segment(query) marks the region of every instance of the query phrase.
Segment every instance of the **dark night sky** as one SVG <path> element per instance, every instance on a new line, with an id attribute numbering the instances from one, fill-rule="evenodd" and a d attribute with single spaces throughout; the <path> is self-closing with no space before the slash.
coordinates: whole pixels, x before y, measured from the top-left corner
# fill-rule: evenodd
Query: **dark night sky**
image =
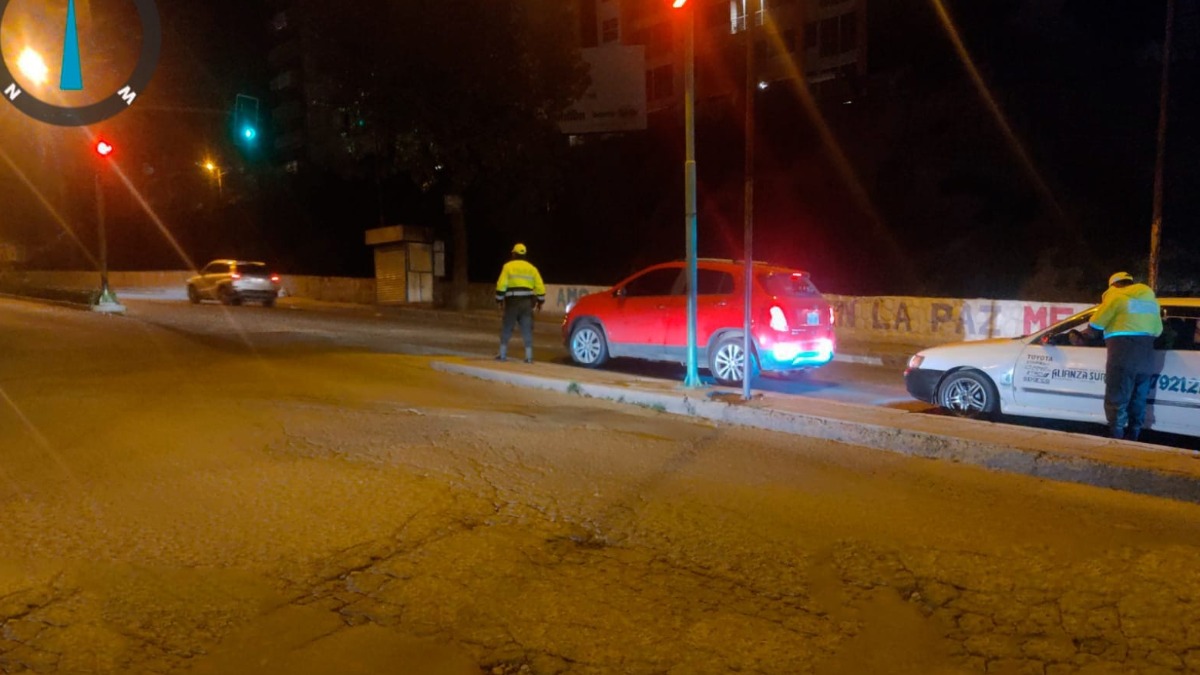
<path id="1" fill-rule="evenodd" d="M 947 3 L 982 71 L 1067 219 L 1056 223 L 1038 214 L 1036 191 L 972 89 L 927 0 L 868 0 L 870 75 L 866 98 L 853 110 L 831 111 L 832 123 L 867 188 L 882 221 L 875 230 L 864 226 L 843 183 L 822 170 L 811 148 L 778 143 L 762 153 L 763 161 L 792 171 L 793 179 L 763 175 L 761 250 L 794 251 L 795 262 L 810 267 L 827 291 L 1017 294 L 1041 256 L 1053 254 L 1057 265 L 1078 267 L 1089 279 L 1111 266 L 1135 268 L 1146 255 L 1158 101 L 1157 45 L 1162 35 L 1165 0 L 954 0 Z M 138 105 L 100 130 L 122 138 L 123 158 L 151 191 L 175 196 L 162 207 L 182 242 L 199 257 L 216 248 L 203 235 L 215 216 L 199 196 L 206 187 L 194 160 L 210 152 L 249 167 L 267 157 L 247 157 L 229 142 L 229 111 L 237 92 L 266 97 L 267 8 L 263 2 L 159 0 L 165 24 L 163 61 L 149 92 Z M 614 220 L 630 221 L 629 230 L 641 237 L 647 222 L 676 223 L 682 205 L 621 194 L 603 200 L 610 213 L 598 214 L 566 204 L 541 229 L 498 214 L 475 222 L 473 276 L 490 276 L 498 248 L 514 237 L 529 239 L 547 273 L 575 283 L 607 283 L 645 261 L 639 256 L 678 257 L 674 229 L 630 247 Z M 1200 81 L 1196 50 L 1200 40 L 1200 0 L 1181 0 L 1168 152 L 1166 244 L 1186 261 L 1200 253 L 1200 162 Z M 740 249 L 740 158 L 699 154 L 702 175 L 717 183 L 701 203 L 714 206 L 704 225 L 709 255 Z M 632 168 L 619 161 L 656 142 L 650 132 L 624 141 L 615 158 L 598 155 L 617 192 L 625 178 L 664 182 L 661 192 L 675 195 L 682 173 L 672 161 L 662 161 L 663 175 L 649 175 L 645 161 Z M 273 255 L 286 258 L 286 223 L 272 223 L 244 204 L 219 216 L 236 222 L 245 242 L 267 229 Z M 292 269 L 296 272 L 370 274 L 365 249 L 340 269 Z M 792 185 L 799 179 L 799 204 L 770 195 L 771 185 Z M 361 250 L 361 228 L 342 228 L 347 249 Z M 616 241 L 592 241 L 563 231 L 595 232 L 603 227 Z M 161 260 L 129 260 L 129 266 L 172 267 L 176 261 L 159 253 Z M 114 218 L 138 219 L 136 205 L 117 203 Z M 806 250 L 791 246 L 797 230 L 812 226 Z M 864 238 L 895 240 L 899 249 L 878 245 L 861 250 Z M 150 250 L 157 234 L 149 229 L 134 237 Z M 904 288 L 897 280 L 905 266 L 918 281 Z M 587 193 L 579 186 L 566 185 L 564 200 Z M 708 144 L 738 147 L 726 137 Z"/>

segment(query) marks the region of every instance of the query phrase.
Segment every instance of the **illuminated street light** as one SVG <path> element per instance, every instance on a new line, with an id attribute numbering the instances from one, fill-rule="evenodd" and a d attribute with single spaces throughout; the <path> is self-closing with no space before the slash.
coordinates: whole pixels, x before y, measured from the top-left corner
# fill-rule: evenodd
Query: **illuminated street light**
<path id="1" fill-rule="evenodd" d="M 229 172 L 224 170 L 211 159 L 207 159 L 202 162 L 197 164 L 216 178 L 218 189 L 218 197 L 219 201 L 223 201 L 223 176 Z"/>
<path id="2" fill-rule="evenodd" d="M 43 58 L 37 51 L 27 46 L 21 53 L 18 58 L 17 64 L 20 71 L 31 83 L 38 85 L 44 84 L 48 78 L 49 70 Z"/>

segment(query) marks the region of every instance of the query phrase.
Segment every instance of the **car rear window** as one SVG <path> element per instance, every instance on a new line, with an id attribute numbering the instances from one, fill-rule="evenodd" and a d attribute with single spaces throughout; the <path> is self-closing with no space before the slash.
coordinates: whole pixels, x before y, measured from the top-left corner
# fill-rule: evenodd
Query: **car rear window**
<path id="1" fill-rule="evenodd" d="M 238 263 L 237 268 L 238 272 L 247 276 L 269 276 L 269 269 L 265 264 L 259 263 Z"/>
<path id="2" fill-rule="evenodd" d="M 808 274 L 802 273 L 773 273 L 759 274 L 759 281 L 769 295 L 773 296 L 794 297 L 815 297 L 821 294 L 812 282 Z"/>

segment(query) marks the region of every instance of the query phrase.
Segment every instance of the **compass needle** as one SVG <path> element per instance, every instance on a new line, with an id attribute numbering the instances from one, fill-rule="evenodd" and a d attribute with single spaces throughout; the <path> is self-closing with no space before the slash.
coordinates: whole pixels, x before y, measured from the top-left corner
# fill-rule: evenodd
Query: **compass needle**
<path id="1" fill-rule="evenodd" d="M 75 0 L 68 0 L 68 7 L 63 50 L 62 68 L 60 79 L 60 90 L 78 91 L 83 89 L 80 51 L 76 17 Z"/>
<path id="2" fill-rule="evenodd" d="M 79 106 L 65 106 L 49 103 L 23 87 L 14 77 L 8 59 L 0 52 L 0 103 L 7 102 L 29 117 L 47 124 L 68 127 L 88 126 L 110 118 L 128 109 L 146 89 L 150 82 L 161 54 L 162 28 L 156 0 L 132 0 L 137 9 L 142 28 L 141 50 L 133 72 L 110 94 L 90 104 Z M 83 91 L 83 82 L 75 0 L 68 0 L 62 64 L 59 90 Z M 0 0 L 0 22 L 1 24 L 12 0 Z M 35 81 L 39 78 L 26 75 Z"/>

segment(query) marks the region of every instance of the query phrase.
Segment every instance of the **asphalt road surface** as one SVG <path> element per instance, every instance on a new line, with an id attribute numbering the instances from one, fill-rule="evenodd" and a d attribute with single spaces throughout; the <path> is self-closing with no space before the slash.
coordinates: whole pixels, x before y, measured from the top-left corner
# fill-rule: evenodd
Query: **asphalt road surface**
<path id="1" fill-rule="evenodd" d="M 193 306 L 182 300 L 126 300 L 131 318 L 201 339 L 223 338 L 237 334 L 245 345 L 307 344 L 314 347 L 363 349 L 376 352 L 433 355 L 489 356 L 497 353 L 499 314 L 493 324 L 479 321 L 446 321 L 415 314 L 348 305 L 332 305 L 285 298 L 276 309 L 268 309 L 257 306 L 227 307 L 210 303 Z M 862 405 L 881 406 L 930 414 L 948 414 L 907 394 L 901 369 L 851 363 L 834 362 L 824 367 L 792 374 L 760 377 L 754 383 L 755 389 Z M 606 364 L 606 369 L 682 382 L 685 372 L 681 365 L 618 359 Z M 1104 425 L 1001 415 L 999 422 L 1101 436 L 1107 431 Z M 536 333 L 535 360 L 572 363 L 557 334 Z M 1200 439 L 1147 431 L 1143 441 L 1183 449 L 1200 449 Z M 510 355 L 523 353 L 519 335 L 510 343 Z"/>
<path id="2" fill-rule="evenodd" d="M 1192 505 L 675 417 L 641 408 L 505 386 L 439 374 L 394 327 L 363 328 L 350 338 L 319 320 L 281 327 L 260 308 L 186 308 L 186 325 L 158 319 L 154 307 L 122 318 L 0 299 L 0 673 L 78 673 L 592 675 L 613 673 L 946 674 L 955 673 L 1140 674 L 1200 672 L 1200 507 Z"/>
<path id="3" fill-rule="evenodd" d="M 304 303 L 285 299 L 274 310 L 255 306 L 229 307 L 208 303 L 194 306 L 182 301 L 137 300 L 127 301 L 130 318 L 198 337 L 241 334 L 249 345 L 296 343 L 348 347 L 388 353 L 494 356 L 498 346 L 499 315 L 494 325 L 481 325 L 477 322 L 446 323 L 417 316 L 342 305 Z M 758 378 L 754 387 L 767 391 L 804 395 L 843 402 L 923 410 L 931 407 L 913 400 L 905 390 L 901 372 L 892 368 L 838 362 L 796 375 Z M 683 381 L 683 367 L 618 359 L 605 366 L 610 369 Z M 559 335 L 535 334 L 535 360 L 571 363 Z M 522 343 L 518 334 L 510 344 L 510 354 L 521 355 Z"/>

